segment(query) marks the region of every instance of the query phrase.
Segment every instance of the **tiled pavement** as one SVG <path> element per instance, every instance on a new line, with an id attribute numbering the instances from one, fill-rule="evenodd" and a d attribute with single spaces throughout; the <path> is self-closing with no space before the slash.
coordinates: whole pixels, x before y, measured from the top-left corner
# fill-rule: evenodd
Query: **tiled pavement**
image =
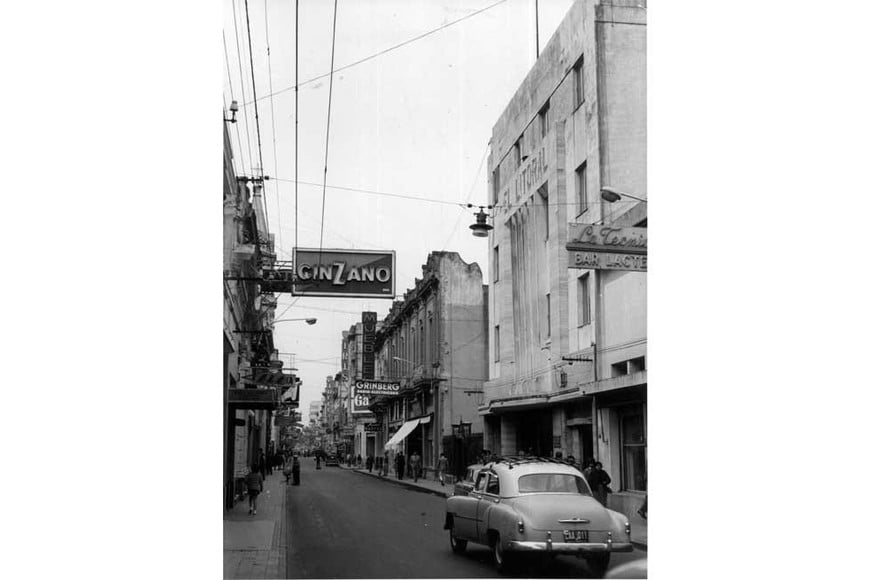
<path id="1" fill-rule="evenodd" d="M 224 578 L 238 579 L 267 578 L 285 578 L 286 558 L 286 548 L 284 506 L 286 487 L 284 477 L 278 472 L 267 475 L 264 484 L 264 491 L 258 497 L 257 515 L 248 515 L 248 499 L 236 503 L 233 509 L 224 512 Z"/>

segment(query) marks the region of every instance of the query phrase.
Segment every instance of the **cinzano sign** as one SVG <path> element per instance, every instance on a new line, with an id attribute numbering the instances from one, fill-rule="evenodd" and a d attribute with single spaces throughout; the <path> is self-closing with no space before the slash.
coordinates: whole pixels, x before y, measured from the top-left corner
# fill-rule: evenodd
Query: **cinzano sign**
<path id="1" fill-rule="evenodd" d="M 376 298 L 395 298 L 395 251 L 385 251 L 317 249 L 294 248 L 293 259 L 295 277 L 292 295 Z"/>

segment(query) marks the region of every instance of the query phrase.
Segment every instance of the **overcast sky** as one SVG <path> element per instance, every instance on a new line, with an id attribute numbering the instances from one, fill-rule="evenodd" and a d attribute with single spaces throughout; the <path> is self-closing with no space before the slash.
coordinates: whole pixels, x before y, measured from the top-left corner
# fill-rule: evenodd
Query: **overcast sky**
<path id="1" fill-rule="evenodd" d="M 430 251 L 456 250 L 466 262 L 478 262 L 487 281 L 486 240 L 471 236 L 472 210 L 460 206 L 465 203 L 486 204 L 485 158 L 493 125 L 535 61 L 535 0 L 338 0 L 334 67 L 338 69 L 493 5 L 489 10 L 334 75 L 329 141 L 327 185 L 427 198 L 449 203 L 426 202 L 326 188 L 323 246 L 327 248 L 385 249 L 397 251 L 396 294 L 412 288 Z M 294 179 L 294 99 L 295 55 L 295 2 L 288 0 L 249 0 L 248 5 L 263 162 L 267 176 L 266 195 L 270 231 L 275 232 L 279 259 L 289 259 L 298 234 L 299 247 L 320 246 L 322 187 L 298 185 L 298 233 L 295 229 L 294 190 Z M 340 370 L 340 333 L 359 321 L 362 310 L 375 310 L 381 320 L 393 301 L 279 296 L 279 318 L 317 317 L 314 327 L 294 321 L 275 325 L 275 344 L 281 353 L 293 353 L 303 383 L 299 409 L 307 422 L 309 402 L 320 398 L 327 377 Z M 250 172 L 251 156 L 259 166 L 254 114 L 253 98 L 244 0 L 225 0 L 224 35 L 229 72 L 224 69 L 223 96 L 225 107 L 233 98 L 240 103 L 239 121 L 231 130 L 237 171 Z M 315 184 L 323 183 L 329 77 L 299 88 L 299 180 Z M 299 83 L 329 72 L 333 14 L 332 0 L 300 0 Z M 572 0 L 539 0 L 540 45 L 542 49 L 570 7 Z"/>

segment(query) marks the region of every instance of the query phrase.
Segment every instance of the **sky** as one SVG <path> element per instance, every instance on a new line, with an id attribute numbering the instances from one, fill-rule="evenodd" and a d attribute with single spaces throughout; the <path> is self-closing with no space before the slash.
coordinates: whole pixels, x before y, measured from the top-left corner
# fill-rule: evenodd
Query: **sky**
<path id="1" fill-rule="evenodd" d="M 488 280 L 487 239 L 473 237 L 468 227 L 474 221 L 473 210 L 463 204 L 486 205 L 488 144 L 494 124 L 535 61 L 535 0 L 338 0 L 334 61 L 336 70 L 462 18 L 469 18 L 333 75 L 326 185 L 425 198 L 431 202 L 327 188 L 322 206 L 329 88 L 329 76 L 299 87 L 299 181 L 317 185 L 298 185 L 298 205 L 294 183 L 294 95 L 295 69 L 295 1 L 249 0 L 246 14 L 244 0 L 224 0 L 223 100 L 225 109 L 234 98 L 239 104 L 238 122 L 230 128 L 237 172 L 247 174 L 259 163 L 255 114 L 258 118 L 264 173 L 270 177 L 265 187 L 269 230 L 275 234 L 279 259 L 290 259 L 293 246 L 322 247 L 396 251 L 396 297 L 412 288 L 430 251 L 457 251 L 467 263 L 477 262 Z M 299 409 L 307 422 L 310 401 L 320 399 L 326 377 L 339 371 L 341 332 L 360 320 L 362 310 L 376 311 L 382 320 L 393 300 L 279 296 L 275 319 L 317 317 L 318 323 L 288 322 L 275 324 L 274 342 L 287 366 L 293 365 L 303 382 Z M 328 0 L 299 0 L 299 83 L 330 72 L 334 3 Z M 538 22 L 541 51 L 571 6 L 572 0 L 540 0 Z M 258 100 L 254 110 L 251 59 Z"/>

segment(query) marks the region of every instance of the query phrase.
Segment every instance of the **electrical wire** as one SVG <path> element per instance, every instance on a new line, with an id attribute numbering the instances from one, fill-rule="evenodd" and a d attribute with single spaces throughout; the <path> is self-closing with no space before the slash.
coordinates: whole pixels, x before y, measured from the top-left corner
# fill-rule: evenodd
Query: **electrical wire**
<path id="1" fill-rule="evenodd" d="M 254 99 L 255 117 L 258 153 L 260 165 L 261 176 L 262 178 L 265 168 L 262 159 L 262 152 L 258 110 L 255 79 L 255 74 L 252 51 L 252 44 L 248 6 L 248 0 L 245 0 L 245 12 L 247 27 L 247 31 L 249 54 L 252 86 Z M 263 193 L 263 202 L 266 231 L 270 231 L 269 224 L 267 199 Z"/>
<path id="2" fill-rule="evenodd" d="M 230 92 L 231 100 L 235 101 L 233 86 L 231 76 L 227 44 L 226 45 L 225 31 L 222 31 L 223 41 L 225 53 L 225 58 L 227 74 Z M 242 143 L 241 140 L 238 126 L 238 122 L 234 122 L 235 130 L 237 138 L 239 153 L 239 158 L 241 166 L 241 175 L 245 174 L 245 167 Z"/>
<path id="3" fill-rule="evenodd" d="M 294 129 L 294 155 L 295 207 L 295 223 L 294 225 L 295 239 L 294 247 L 298 247 L 298 228 L 299 224 L 298 217 L 298 158 L 299 142 L 298 137 L 299 101 L 298 86 L 299 64 L 299 0 L 296 0 L 295 23 L 295 83 L 296 89 L 295 94 Z"/>
<path id="4" fill-rule="evenodd" d="M 272 77 L 268 15 L 268 0 L 264 0 L 265 34 L 266 39 L 267 57 L 269 77 L 269 90 L 272 91 Z M 275 118 L 274 107 L 274 98 L 270 97 L 271 120 L 273 148 L 274 173 L 277 180 L 278 175 L 278 164 L 276 140 Z M 278 237 L 279 241 L 283 246 L 282 233 L 280 199 L 280 189 L 279 184 L 276 180 L 276 198 L 278 218 Z"/>
<path id="5" fill-rule="evenodd" d="M 232 0 L 233 8 L 233 19 L 237 49 L 238 61 L 240 77 L 240 84 L 243 100 L 246 100 L 245 85 L 245 80 L 242 67 L 242 52 L 240 47 L 235 0 Z M 251 140 L 249 128 L 250 124 L 247 109 L 244 105 L 245 125 L 247 140 L 247 144 L 251 171 L 253 174 L 253 156 L 251 148 Z"/>
<path id="6" fill-rule="evenodd" d="M 468 204 L 465 202 L 454 202 L 424 197 L 400 194 L 383 192 L 372 190 L 339 186 L 296 180 L 295 183 L 303 185 L 319 187 L 325 187 L 329 189 L 335 189 L 339 190 L 391 197 L 434 203 L 458 206 L 465 208 Z M 294 180 L 282 179 L 279 181 L 294 182 Z"/>
<path id="7" fill-rule="evenodd" d="M 485 12 L 497 6 L 506 2 L 508 0 L 500 0 L 494 3 L 460 18 L 450 22 L 417 36 L 351 63 L 330 71 L 330 73 L 326 73 L 309 79 L 301 83 L 297 82 L 295 86 L 288 87 L 275 92 L 276 95 L 295 89 L 298 94 L 298 88 L 320 80 L 329 76 L 335 72 L 339 72 L 358 65 L 388 53 L 438 32 L 463 21 Z M 251 104 L 251 102 L 246 102 L 244 106 Z"/>
<path id="8" fill-rule="evenodd" d="M 321 227 L 320 240 L 320 250 L 322 253 L 323 241 L 323 231 L 325 220 L 325 202 L 327 177 L 329 146 L 329 139 L 331 115 L 333 80 L 336 30 L 337 18 L 337 4 L 338 0 L 334 0 L 334 12 L 331 59 L 329 78 L 328 108 L 327 112 L 326 133 L 325 146 L 324 169 L 322 197 Z"/>

